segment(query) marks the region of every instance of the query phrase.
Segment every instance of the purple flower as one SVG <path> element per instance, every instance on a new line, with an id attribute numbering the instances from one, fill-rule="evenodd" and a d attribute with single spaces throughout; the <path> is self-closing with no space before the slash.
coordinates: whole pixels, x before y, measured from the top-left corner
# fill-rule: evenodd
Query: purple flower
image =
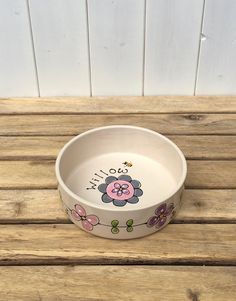
<path id="1" fill-rule="evenodd" d="M 162 203 L 155 211 L 155 215 L 149 218 L 147 222 L 147 226 L 150 227 L 156 226 L 154 227 L 158 228 L 162 227 L 166 222 L 169 215 L 170 216 L 172 213 L 174 209 L 174 204 L 172 203 L 167 206 L 167 204 L 166 203 Z"/>

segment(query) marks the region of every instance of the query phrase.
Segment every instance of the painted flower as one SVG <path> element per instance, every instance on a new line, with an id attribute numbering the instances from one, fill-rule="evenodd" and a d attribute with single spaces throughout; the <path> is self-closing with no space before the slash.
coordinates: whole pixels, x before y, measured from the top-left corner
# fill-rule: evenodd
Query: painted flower
<path id="1" fill-rule="evenodd" d="M 101 184 L 98 186 L 98 190 L 103 193 L 102 198 L 103 203 L 108 203 L 112 202 L 116 206 L 124 206 L 127 202 L 133 204 L 137 203 L 139 201 L 139 197 L 142 196 L 143 192 L 140 188 L 141 187 L 141 183 L 137 180 L 133 180 L 130 176 L 126 175 L 122 175 L 118 177 L 113 176 L 109 176 L 105 179 L 105 183 Z"/>
<path id="2" fill-rule="evenodd" d="M 84 229 L 85 229 L 88 231 L 92 231 L 94 226 L 96 226 L 99 222 L 99 218 L 95 215 L 87 215 L 85 209 L 80 205 L 77 204 L 73 207 L 76 209 L 69 210 L 70 214 L 73 219 L 77 221 L 81 221 L 81 223 Z"/>
<path id="3" fill-rule="evenodd" d="M 155 215 L 149 218 L 147 222 L 147 226 L 150 227 L 156 226 L 154 227 L 159 228 L 161 227 L 166 223 L 167 219 L 172 213 L 174 209 L 174 205 L 172 202 L 168 207 L 166 203 L 162 203 L 155 211 Z"/>

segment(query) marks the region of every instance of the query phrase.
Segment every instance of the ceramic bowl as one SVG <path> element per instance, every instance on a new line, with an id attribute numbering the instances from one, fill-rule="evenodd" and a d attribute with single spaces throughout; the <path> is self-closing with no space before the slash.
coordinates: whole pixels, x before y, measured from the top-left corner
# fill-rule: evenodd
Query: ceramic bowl
<path id="1" fill-rule="evenodd" d="M 175 144 L 162 135 L 148 129 L 132 126 L 116 125 L 97 128 L 88 131 L 77 136 L 67 143 L 60 152 L 56 161 L 56 173 L 61 199 L 71 220 L 82 229 L 90 233 L 107 238 L 118 239 L 130 239 L 148 235 L 161 229 L 169 223 L 179 208 L 187 170 L 186 161 L 183 154 Z"/>

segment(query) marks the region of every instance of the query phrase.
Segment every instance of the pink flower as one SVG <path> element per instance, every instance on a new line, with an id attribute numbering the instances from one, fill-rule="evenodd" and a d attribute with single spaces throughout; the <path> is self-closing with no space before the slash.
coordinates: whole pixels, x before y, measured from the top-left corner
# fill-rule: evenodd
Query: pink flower
<path id="1" fill-rule="evenodd" d="M 93 230 L 93 226 L 96 226 L 99 222 L 99 218 L 95 215 L 86 215 L 86 212 L 84 208 L 80 205 L 76 204 L 74 207 L 76 208 L 71 210 L 70 209 L 70 213 L 73 219 L 74 219 L 77 221 L 81 221 L 83 228 L 88 231 L 92 231 Z"/>
<path id="2" fill-rule="evenodd" d="M 113 205 L 122 207 L 128 203 L 133 204 L 135 204 L 139 202 L 139 197 L 142 196 L 143 192 L 140 188 L 141 187 L 141 183 L 137 180 L 132 179 L 129 175 L 120 175 L 118 178 L 114 176 L 109 176 L 105 179 L 105 183 L 103 183 L 98 186 L 98 190 L 103 193 L 102 197 L 102 201 L 105 203 L 113 203 Z"/>

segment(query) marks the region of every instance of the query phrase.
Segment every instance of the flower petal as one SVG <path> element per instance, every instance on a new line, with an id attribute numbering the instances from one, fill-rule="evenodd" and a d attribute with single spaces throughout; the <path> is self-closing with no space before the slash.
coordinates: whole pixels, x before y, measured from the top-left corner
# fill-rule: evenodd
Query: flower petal
<path id="1" fill-rule="evenodd" d="M 134 196 L 128 199 L 127 200 L 128 203 L 134 204 L 138 202 L 139 200 L 137 196 Z"/>
<path id="2" fill-rule="evenodd" d="M 117 195 L 117 196 L 121 196 L 123 194 L 122 190 L 118 190 Z"/>
<path id="3" fill-rule="evenodd" d="M 126 181 L 129 182 L 133 179 L 129 176 L 127 175 L 122 175 L 117 178 L 120 180 Z"/>
<path id="4" fill-rule="evenodd" d="M 115 188 L 119 189 L 121 186 L 118 182 L 115 182 L 114 185 Z"/>
<path id="5" fill-rule="evenodd" d="M 98 187 L 98 190 L 103 193 L 105 193 L 106 192 L 107 184 L 103 183 L 104 184 L 100 184 Z"/>
<path id="6" fill-rule="evenodd" d="M 84 208 L 80 205 L 76 204 L 78 205 L 75 205 L 75 209 L 76 211 L 79 215 L 84 217 L 85 215 L 86 217 L 86 212 Z"/>
<path id="7" fill-rule="evenodd" d="M 76 211 L 72 209 L 71 211 L 71 215 L 74 219 L 79 221 L 81 218 L 81 217 L 78 213 L 77 211 L 76 213 Z"/>
<path id="8" fill-rule="evenodd" d="M 132 180 L 131 183 L 134 188 L 138 188 L 141 187 L 141 183 L 137 180 Z"/>
<path id="9" fill-rule="evenodd" d="M 153 216 L 149 218 L 147 222 L 147 227 L 152 227 L 158 223 L 159 218 L 157 216 Z"/>
<path id="10" fill-rule="evenodd" d="M 112 193 L 116 193 L 120 190 L 116 188 L 114 189 L 112 189 Z"/>
<path id="11" fill-rule="evenodd" d="M 127 189 L 124 189 L 123 192 L 124 194 L 129 195 L 130 193 L 131 192 Z"/>
<path id="12" fill-rule="evenodd" d="M 162 227 L 165 223 L 167 219 L 167 218 L 165 215 L 161 218 L 160 218 L 156 226 L 158 228 Z"/>
<path id="13" fill-rule="evenodd" d="M 143 191 L 141 189 L 137 188 L 138 189 L 134 189 L 134 195 L 138 197 L 143 195 Z"/>
<path id="14" fill-rule="evenodd" d="M 89 221 L 85 220 L 83 220 L 82 223 L 83 228 L 87 230 L 88 231 L 89 231 L 93 230 L 93 226 L 90 222 L 89 224 Z"/>
<path id="15" fill-rule="evenodd" d="M 113 204 L 116 206 L 122 207 L 123 206 L 127 203 L 126 202 L 125 200 L 113 200 Z"/>
<path id="16" fill-rule="evenodd" d="M 87 215 L 86 219 L 87 219 L 88 222 L 94 226 L 98 224 L 99 222 L 99 218 L 95 215 Z"/>
<path id="17" fill-rule="evenodd" d="M 113 176 L 110 176 L 105 179 L 106 184 L 110 184 L 110 183 L 115 181 L 118 180 L 117 178 Z"/>
<path id="18" fill-rule="evenodd" d="M 155 211 L 155 213 L 158 217 L 161 213 L 162 215 L 166 210 L 167 207 L 166 203 L 161 204 Z"/>
<path id="19" fill-rule="evenodd" d="M 124 189 L 128 188 L 130 186 L 127 184 L 123 184 L 120 186 Z"/>
<path id="20" fill-rule="evenodd" d="M 109 203 L 113 201 L 114 200 L 110 197 L 106 194 L 106 193 L 102 195 L 102 201 L 105 203 Z"/>

